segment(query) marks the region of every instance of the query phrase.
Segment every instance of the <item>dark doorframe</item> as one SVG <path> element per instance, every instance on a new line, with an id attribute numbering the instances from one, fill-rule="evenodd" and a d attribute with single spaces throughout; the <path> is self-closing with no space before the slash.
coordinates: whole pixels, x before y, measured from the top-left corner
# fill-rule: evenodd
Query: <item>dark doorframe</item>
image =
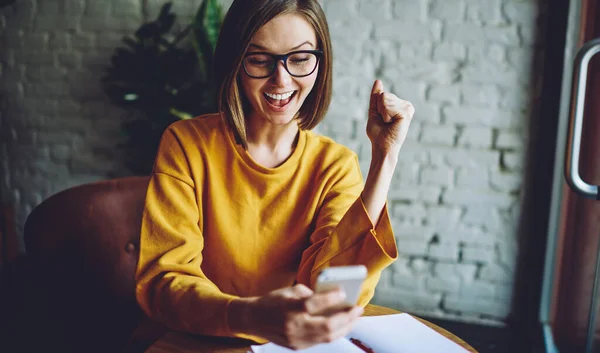
<path id="1" fill-rule="evenodd" d="M 600 202 L 582 197 L 573 192 L 565 184 L 564 188 L 561 217 L 562 226 L 558 234 L 559 244 L 557 251 L 561 258 L 555 280 L 556 292 L 553 314 L 553 332 L 557 345 L 561 352 L 580 352 L 584 351 L 592 293 L 600 229 Z M 588 70 L 585 107 L 581 145 L 580 172 L 583 179 L 589 184 L 600 185 L 600 138 L 600 79 L 600 57 L 597 55 L 591 59 Z M 581 20 L 579 42 L 579 47 L 590 40 L 600 37 L 600 0 L 581 0 Z M 597 326 L 595 336 L 599 335 Z"/>
<path id="2" fill-rule="evenodd" d="M 519 229 L 519 258 L 515 281 L 513 315 L 509 323 L 519 333 L 524 348 L 523 352 L 543 352 L 543 337 L 539 317 L 540 302 L 549 219 L 555 159 L 555 155 L 562 87 L 562 73 L 569 8 L 568 1 L 539 0 L 537 5 L 542 11 L 537 38 L 542 50 L 536 50 L 534 66 L 542 69 L 533 70 L 531 112 L 530 116 L 528 149 L 523 188 L 522 214 Z"/>

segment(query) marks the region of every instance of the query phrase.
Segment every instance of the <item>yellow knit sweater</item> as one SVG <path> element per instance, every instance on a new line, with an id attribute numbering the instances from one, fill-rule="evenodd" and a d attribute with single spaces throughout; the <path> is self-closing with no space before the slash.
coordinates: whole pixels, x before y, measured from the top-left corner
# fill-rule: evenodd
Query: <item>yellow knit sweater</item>
<path id="1" fill-rule="evenodd" d="M 382 270 L 397 258 L 397 250 L 387 211 L 383 213 L 375 228 L 370 220 L 360 197 L 363 183 L 356 154 L 343 146 L 309 131 L 300 131 L 297 146 L 291 156 L 278 168 L 266 168 L 256 163 L 242 147 L 235 143 L 234 136 L 219 115 L 209 115 L 175 123 L 166 130 L 162 138 L 147 192 L 141 230 L 140 256 L 136 276 L 136 293 L 139 304 L 149 316 L 175 329 L 204 335 L 241 336 L 230 330 L 227 320 L 227 306 L 233 298 L 262 295 L 276 289 L 302 282 L 312 288 L 319 270 L 334 265 L 365 264 L 368 269 L 368 278 L 364 285 L 360 305 L 366 305 L 373 295 Z"/>

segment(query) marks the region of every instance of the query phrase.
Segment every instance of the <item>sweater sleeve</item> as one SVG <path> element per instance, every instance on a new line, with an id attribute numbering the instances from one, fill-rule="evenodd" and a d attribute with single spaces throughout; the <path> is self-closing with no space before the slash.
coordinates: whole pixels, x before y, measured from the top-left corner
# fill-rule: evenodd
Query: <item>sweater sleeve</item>
<path id="1" fill-rule="evenodd" d="M 363 285 L 358 305 L 365 306 L 373 298 L 374 291 L 383 269 L 392 263 L 397 257 L 397 249 L 386 205 L 376 225 L 370 219 L 360 195 L 363 188 L 363 182 L 357 156 L 354 157 L 346 166 L 327 193 L 316 216 L 315 227 L 310 237 L 310 246 L 303 252 L 296 281 L 314 288 L 318 274 L 325 267 L 360 264 L 366 265 L 368 272 L 367 278 Z"/>
<path id="2" fill-rule="evenodd" d="M 217 286 L 206 277 L 201 268 L 203 257 L 204 238 L 200 228 L 202 211 L 201 201 L 197 199 L 196 187 L 201 184 L 201 180 L 193 180 L 185 151 L 177 137 L 171 130 L 167 130 L 163 135 L 146 195 L 145 206 L 142 218 L 139 261 L 136 273 L 136 296 L 139 304 L 149 317 L 161 322 L 173 329 L 197 334 L 227 336 L 231 335 L 227 321 L 227 307 L 234 296 L 221 292 Z"/>

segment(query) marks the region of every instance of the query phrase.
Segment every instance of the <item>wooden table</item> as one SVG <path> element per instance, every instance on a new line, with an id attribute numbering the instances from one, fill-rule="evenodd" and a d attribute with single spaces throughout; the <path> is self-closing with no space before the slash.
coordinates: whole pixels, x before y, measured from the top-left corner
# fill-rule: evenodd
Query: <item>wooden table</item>
<path id="1" fill-rule="evenodd" d="M 149 347 L 146 353 L 245 353 L 250 350 L 250 346 L 253 342 L 246 340 L 231 338 L 215 337 L 197 336 L 176 332 L 169 332 Z M 473 353 L 478 353 L 471 346 L 458 337 L 438 326 L 425 320 L 414 317 L 429 327 Z M 396 314 L 401 312 L 389 308 L 373 305 L 367 305 L 365 309 L 364 316 L 370 316 Z"/>

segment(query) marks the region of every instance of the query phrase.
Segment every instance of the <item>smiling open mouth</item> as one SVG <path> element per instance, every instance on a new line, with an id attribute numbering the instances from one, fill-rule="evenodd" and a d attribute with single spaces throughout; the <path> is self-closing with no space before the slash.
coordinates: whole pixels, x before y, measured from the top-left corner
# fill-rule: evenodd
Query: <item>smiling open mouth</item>
<path id="1" fill-rule="evenodd" d="M 282 94 L 272 94 L 264 92 L 263 94 L 266 98 L 267 102 L 274 106 L 278 107 L 282 107 L 288 104 L 295 96 L 297 92 L 298 91 L 292 91 Z"/>

